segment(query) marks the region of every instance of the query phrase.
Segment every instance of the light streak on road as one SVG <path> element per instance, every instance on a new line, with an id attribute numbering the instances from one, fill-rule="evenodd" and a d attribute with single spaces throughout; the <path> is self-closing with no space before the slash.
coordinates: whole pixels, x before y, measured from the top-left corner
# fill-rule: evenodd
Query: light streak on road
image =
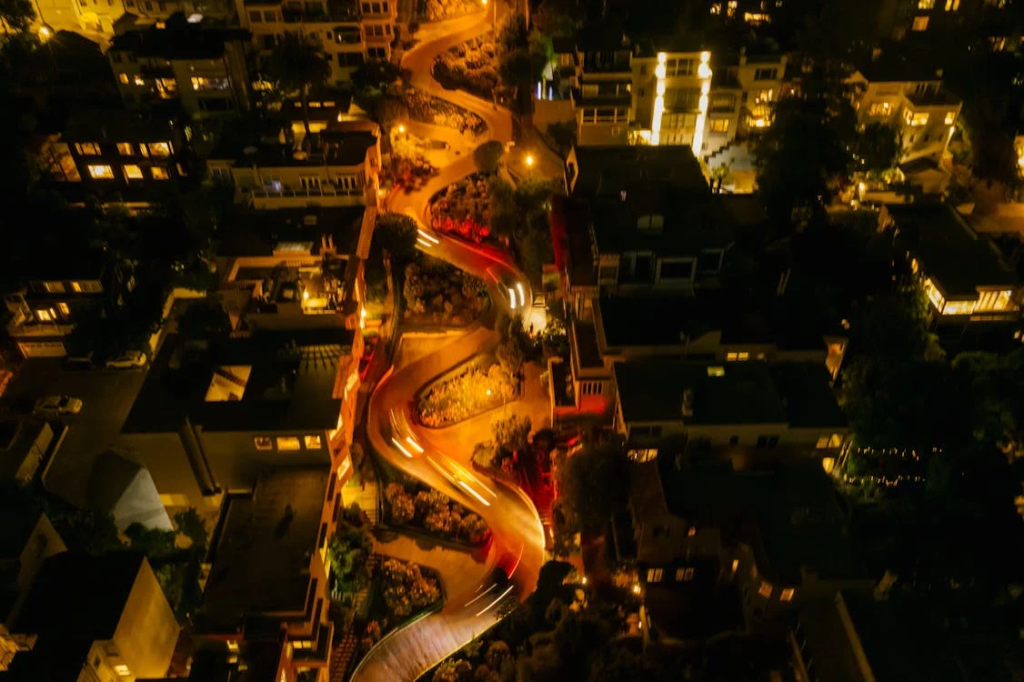
<path id="1" fill-rule="evenodd" d="M 510 304 L 511 310 L 516 310 L 516 292 L 512 287 L 508 287 L 508 290 L 510 298 Z"/>
<path id="2" fill-rule="evenodd" d="M 487 274 L 491 277 L 493 281 L 497 284 L 499 283 L 499 279 L 498 278 L 491 269 L 492 268 L 488 267 L 485 270 Z"/>
<path id="3" fill-rule="evenodd" d="M 420 247 L 424 249 L 429 249 L 435 245 L 419 237 L 417 239 L 417 243 Z"/>
<path id="4" fill-rule="evenodd" d="M 508 578 L 511 579 L 521 562 L 522 557 L 525 549 L 525 544 L 523 544 L 520 551 L 519 555 L 514 565 L 511 570 L 508 574 Z"/>
<path id="5" fill-rule="evenodd" d="M 488 507 L 492 504 L 484 498 L 470 486 L 464 481 L 458 479 L 458 484 L 467 491 L 481 503 Z"/>
<path id="6" fill-rule="evenodd" d="M 523 286 L 521 282 L 516 284 L 519 295 L 520 306 L 525 306 L 525 295 Z"/>
<path id="7" fill-rule="evenodd" d="M 416 441 L 412 436 L 406 438 L 407 443 L 415 450 L 421 454 L 425 451 Z"/>
<path id="8" fill-rule="evenodd" d="M 473 482 L 481 487 L 489 493 L 492 497 L 497 498 L 497 493 L 485 484 L 476 476 L 472 472 L 468 470 L 449 456 L 443 453 L 439 453 L 446 458 L 446 464 L 452 468 L 456 473 L 460 474 L 465 478 Z"/>
<path id="9" fill-rule="evenodd" d="M 514 585 L 510 585 L 501 595 L 482 610 L 475 615 L 478 617 L 482 615 L 492 608 L 497 604 L 514 589 Z"/>
<path id="10" fill-rule="evenodd" d="M 422 229 L 418 227 L 418 233 L 419 237 L 435 245 L 440 244 L 439 240 L 433 236 L 429 234 Z"/>
<path id="11" fill-rule="evenodd" d="M 412 459 L 413 455 L 407 450 L 405 448 L 396 438 L 392 438 L 393 443 L 406 457 Z"/>
<path id="12" fill-rule="evenodd" d="M 481 593 L 465 604 L 464 607 L 467 607 L 474 603 L 483 597 L 497 587 L 497 583 L 492 583 L 490 587 L 486 590 Z"/>

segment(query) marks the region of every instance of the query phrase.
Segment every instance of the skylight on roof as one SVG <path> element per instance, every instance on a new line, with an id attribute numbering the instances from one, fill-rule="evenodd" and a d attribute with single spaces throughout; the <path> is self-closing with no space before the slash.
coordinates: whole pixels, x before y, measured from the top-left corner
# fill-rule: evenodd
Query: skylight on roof
<path id="1" fill-rule="evenodd" d="M 222 402 L 241 401 L 243 397 L 252 370 L 252 366 L 219 366 L 213 369 L 213 375 L 205 398 L 206 402 Z"/>

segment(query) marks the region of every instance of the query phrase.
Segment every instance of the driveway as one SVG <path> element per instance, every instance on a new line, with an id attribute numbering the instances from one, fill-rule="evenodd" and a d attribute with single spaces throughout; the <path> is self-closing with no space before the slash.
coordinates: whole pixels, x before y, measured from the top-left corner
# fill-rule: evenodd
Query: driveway
<path id="1" fill-rule="evenodd" d="M 77 506 L 85 506 L 85 489 L 94 462 L 98 455 L 116 444 L 120 436 L 120 430 L 143 383 L 145 372 L 141 370 L 69 370 L 64 368 L 63 359 L 28 359 L 14 376 L 0 404 L 0 408 L 14 412 L 30 412 L 36 399 L 46 396 L 64 394 L 81 399 L 84 405 L 80 414 L 60 416 L 59 421 L 68 427 L 67 436 L 45 474 L 44 485 L 51 492 Z"/>

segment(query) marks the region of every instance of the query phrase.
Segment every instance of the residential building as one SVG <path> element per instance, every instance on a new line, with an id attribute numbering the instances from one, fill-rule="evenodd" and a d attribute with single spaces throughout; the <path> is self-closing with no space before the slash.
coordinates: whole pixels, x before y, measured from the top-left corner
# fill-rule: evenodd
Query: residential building
<path id="1" fill-rule="evenodd" d="M 0 531 L 0 572 L 4 577 L 4 586 L 0 593 L 0 671 L 7 670 L 15 653 L 24 650 L 32 641 L 32 637 L 21 638 L 12 634 L 10 629 L 17 618 L 46 559 L 68 549 L 45 513 L 26 508 L 13 501 L 5 501 L 3 507 L 4 523 Z"/>
<path id="2" fill-rule="evenodd" d="M 688 145 L 698 157 L 704 155 L 712 84 L 711 53 L 699 44 L 673 41 L 662 41 L 657 43 L 648 43 L 638 48 L 631 62 L 632 77 L 633 142 L 654 145 Z"/>
<path id="3" fill-rule="evenodd" d="M 41 680 L 91 682 L 161 678 L 165 676 L 181 629 L 144 554 L 117 550 L 97 557 L 75 552 L 63 552 L 45 560 L 11 631 L 34 641 L 30 649 L 16 653 L 7 671 L 8 679 L 17 682 L 37 682 Z"/>
<path id="4" fill-rule="evenodd" d="M 568 363 L 555 362 L 549 367 L 550 395 L 560 399 L 552 401 L 553 422 L 570 419 L 582 412 L 610 416 L 615 403 L 613 368 L 616 363 L 636 361 L 680 358 L 695 361 L 718 362 L 812 363 L 824 367 L 832 380 L 837 376 L 849 341 L 839 323 L 831 324 L 822 321 L 816 311 L 799 309 L 782 296 L 765 302 L 743 300 L 714 290 L 703 290 L 693 296 L 601 297 L 594 303 L 592 320 L 571 319 L 568 330 L 570 358 Z"/>
<path id="5" fill-rule="evenodd" d="M 665 459 L 632 467 L 630 499 L 632 528 L 615 525 L 616 549 L 633 554 L 643 594 L 647 636 L 661 642 L 689 642 L 729 631 L 741 631 L 767 620 L 787 617 L 802 605 L 833 596 L 841 589 L 867 591 L 872 587 L 853 555 L 848 536 L 847 521 L 838 493 L 818 462 L 805 462 L 769 471 L 734 471 L 726 462 L 685 467 Z"/>
<path id="6" fill-rule="evenodd" d="M 80 7 L 79 21 L 81 28 L 88 32 L 101 34 L 107 37 L 115 33 L 115 25 L 130 9 L 128 5 L 129 0 L 78 0 Z"/>
<path id="7" fill-rule="evenodd" d="M 148 108 L 186 114 L 193 118 L 236 116 L 250 107 L 246 51 L 251 35 L 242 29 L 217 27 L 206 21 L 190 22 L 180 13 L 165 21 L 146 26 L 127 28 L 114 37 L 107 53 L 124 102 L 130 108 Z"/>
<path id="8" fill-rule="evenodd" d="M 660 441 L 669 437 L 684 443 L 686 451 L 695 455 L 731 457 L 738 463 L 837 455 L 851 431 L 830 387 L 830 378 L 821 364 L 796 362 L 769 365 L 761 361 L 713 363 L 672 360 L 645 360 L 614 363 L 614 429 L 626 438 L 631 459 L 644 461 L 658 457 Z"/>
<path id="9" fill-rule="evenodd" d="M 574 80 L 577 86 L 573 93 L 573 102 L 577 125 L 577 138 L 579 146 L 623 144 L 628 142 L 630 125 L 633 118 L 631 109 L 632 69 L 631 65 L 632 45 L 619 26 L 595 25 L 584 30 L 577 36 L 575 49 L 576 73 Z"/>
<path id="10" fill-rule="evenodd" d="M 848 81 L 854 89 L 854 103 L 860 124 L 883 123 L 895 127 L 902 137 L 901 163 L 925 157 L 939 162 L 946 152 L 947 146 L 962 105 L 962 100 L 944 87 L 941 70 L 935 70 L 897 55 L 885 53 L 878 56 L 853 74 Z"/>
<path id="11" fill-rule="evenodd" d="M 961 33 L 972 36 L 978 28 L 984 27 L 993 51 L 1012 50 L 1012 39 L 1019 30 L 1019 26 L 1008 2 L 1004 0 L 885 0 L 877 6 L 879 34 L 885 38 L 912 43 L 920 42 L 934 36 L 949 36 Z"/>
<path id="12" fill-rule="evenodd" d="M 23 289 L 8 293 L 4 298 L 8 315 L 6 330 L 24 357 L 62 357 L 68 354 L 68 337 L 76 321 L 98 309 L 110 310 L 123 304 L 124 296 L 135 287 L 134 264 L 121 260 L 113 260 L 100 248 L 83 239 L 81 243 L 69 243 L 67 249 L 47 254 L 37 254 L 36 273 Z"/>
<path id="13" fill-rule="evenodd" d="M 233 3 L 229 0 L 124 0 L 125 7 L 127 12 L 145 22 L 152 23 L 159 21 L 165 21 L 174 15 L 179 13 L 196 22 L 205 19 L 231 20 L 234 9 Z"/>
<path id="14" fill-rule="evenodd" d="M 236 0 L 237 13 L 242 26 L 251 32 L 254 46 L 268 53 L 287 31 L 315 38 L 321 45 L 331 61 L 330 85 L 340 85 L 348 83 L 353 72 L 367 60 L 376 59 L 387 61 L 391 60 L 391 45 L 397 38 L 396 23 L 398 4 L 396 0 L 318 0 L 300 3 L 283 0 Z"/>
<path id="15" fill-rule="evenodd" d="M 44 458 L 50 451 L 51 446 L 56 446 L 57 440 L 48 422 L 34 419 L 9 416 L 0 420 L 0 482 L 15 482 L 19 485 L 26 485 L 32 482 Z"/>
<path id="16" fill-rule="evenodd" d="M 181 125 L 171 118 L 152 116 L 128 110 L 93 110 L 72 113 L 61 131 L 49 136 L 40 151 L 40 163 L 57 190 L 69 201 L 81 203 L 88 196 L 139 206 L 147 206 L 152 199 L 191 187 L 195 175 Z"/>
<path id="17" fill-rule="evenodd" d="M 892 229 L 896 245 L 904 251 L 913 276 L 918 279 L 930 303 L 933 322 L 938 325 L 975 325 L 1016 323 L 1020 318 L 1020 305 L 1024 295 L 1019 278 L 1007 264 L 995 244 L 985 236 L 978 235 L 962 217 L 947 203 L 930 205 L 886 205 L 879 216 L 879 230 Z"/>
<path id="18" fill-rule="evenodd" d="M 227 495 L 208 558 L 210 570 L 195 620 L 198 643 L 190 679 L 205 682 L 226 682 L 247 669 L 248 679 L 327 681 L 333 634 L 326 557 L 327 546 L 334 532 L 343 482 L 327 465 L 303 467 L 282 467 L 261 475 L 251 492 Z"/>
<path id="19" fill-rule="evenodd" d="M 264 139 L 255 144 L 250 141 L 227 141 L 206 163 L 213 180 L 234 184 L 237 199 L 259 209 L 297 208 L 313 205 L 327 207 L 350 206 L 378 206 L 379 197 L 381 158 L 379 125 L 369 121 L 331 121 L 324 129 L 309 136 L 296 136 L 296 142 L 279 141 L 288 137 L 281 131 L 275 139 Z"/>

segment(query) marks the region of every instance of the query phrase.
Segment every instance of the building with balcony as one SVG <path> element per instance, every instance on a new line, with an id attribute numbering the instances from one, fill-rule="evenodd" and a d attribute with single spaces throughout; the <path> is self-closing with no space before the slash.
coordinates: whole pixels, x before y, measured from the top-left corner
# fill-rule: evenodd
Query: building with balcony
<path id="1" fill-rule="evenodd" d="M 292 32 L 315 37 L 331 61 L 330 85 L 342 85 L 349 82 L 352 72 L 366 61 L 372 59 L 391 60 L 391 45 L 397 38 L 395 23 L 398 9 L 396 0 L 320 0 L 301 2 L 294 0 L 236 0 L 240 24 L 251 32 L 255 47 L 265 52 L 271 50 L 285 32 Z"/>
<path id="2" fill-rule="evenodd" d="M 184 113 L 193 118 L 235 116 L 249 108 L 250 102 L 246 51 L 251 35 L 243 29 L 218 27 L 207 21 L 192 22 L 179 13 L 164 21 L 151 25 L 126 27 L 114 37 L 107 53 L 124 102 L 130 108 L 151 108 L 155 110 Z"/>
<path id="3" fill-rule="evenodd" d="M 214 152 L 206 164 L 214 180 L 231 183 L 236 188 L 236 199 L 259 209 L 298 208 L 312 205 L 324 207 L 377 206 L 381 163 L 379 125 L 369 121 L 328 122 L 325 129 L 307 136 L 296 137 L 297 142 L 279 141 L 288 138 L 282 132 L 278 139 L 265 139 L 254 144 L 246 142 L 231 143 Z"/>
<path id="4" fill-rule="evenodd" d="M 854 73 L 848 81 L 855 90 L 854 103 L 861 124 L 884 123 L 896 128 L 902 134 L 902 163 L 925 157 L 937 162 L 943 158 L 963 101 L 944 87 L 941 70 L 936 71 L 896 55 L 883 54 Z"/>
<path id="5" fill-rule="evenodd" d="M 11 631 L 19 634 L 30 647 L 15 653 L 4 678 L 17 682 L 37 682 L 41 680 L 92 682 L 162 678 L 166 675 L 181 630 L 148 560 L 139 552 L 115 551 L 97 557 L 75 552 L 62 552 L 45 560 Z"/>
<path id="6" fill-rule="evenodd" d="M 712 79 L 711 54 L 698 43 L 674 40 L 649 43 L 641 46 L 636 50 L 631 63 L 634 122 L 632 134 L 634 143 L 656 145 L 682 145 L 690 147 L 698 155 L 703 155 L 707 138 Z"/>
<path id="7" fill-rule="evenodd" d="M 71 114 L 62 131 L 48 137 L 39 152 L 40 164 L 55 188 L 71 203 L 81 203 L 87 195 L 137 206 L 146 206 L 154 198 L 192 187 L 194 175 L 182 128 L 173 118 L 159 117 L 128 110 L 93 110 Z"/>
<path id="8" fill-rule="evenodd" d="M 37 258 L 35 274 L 22 289 L 10 292 L 4 296 L 7 313 L 6 331 L 24 357 L 62 357 L 68 354 L 68 337 L 76 321 L 98 309 L 109 310 L 122 305 L 124 296 L 135 287 L 134 264 L 121 260 L 113 260 L 101 249 L 83 239 L 81 243 L 70 243 L 61 253 L 33 254 Z"/>
<path id="9" fill-rule="evenodd" d="M 817 363 L 791 363 L 739 362 L 713 363 L 666 359 L 614 363 L 612 371 L 615 387 L 614 428 L 626 438 L 632 459 L 644 461 L 658 456 L 660 441 L 670 438 L 684 442 L 685 451 L 695 456 L 721 456 L 742 463 L 836 455 L 851 431 L 832 391 L 831 380 L 825 368 Z"/>
<path id="10" fill-rule="evenodd" d="M 630 500 L 631 524 L 616 524 L 616 545 L 620 552 L 634 550 L 644 601 L 645 636 L 659 643 L 691 643 L 728 631 L 744 631 L 763 622 L 787 618 L 804 605 L 831 598 L 841 590 L 867 591 L 871 587 L 851 551 L 845 514 L 838 493 L 818 462 L 804 462 L 768 471 L 735 471 L 726 463 L 687 465 L 661 459 L 632 467 Z"/>
<path id="11" fill-rule="evenodd" d="M 1024 295 L 1019 278 L 1007 264 L 995 244 L 985 236 L 978 235 L 962 217 L 947 203 L 932 205 L 886 205 L 879 216 L 879 229 L 893 229 L 895 243 L 905 254 L 914 277 L 918 279 L 930 303 L 933 322 L 938 325 L 1014 324 L 1020 320 L 1020 306 Z"/>
<path id="12" fill-rule="evenodd" d="M 326 466 L 284 467 L 261 475 L 251 492 L 227 495 L 208 558 L 210 566 L 201 604 L 195 617 L 197 646 L 190 679 L 206 682 L 226 682 L 246 673 L 247 679 L 327 681 L 334 625 L 329 616 L 330 607 L 326 550 L 334 531 L 343 482 Z"/>

